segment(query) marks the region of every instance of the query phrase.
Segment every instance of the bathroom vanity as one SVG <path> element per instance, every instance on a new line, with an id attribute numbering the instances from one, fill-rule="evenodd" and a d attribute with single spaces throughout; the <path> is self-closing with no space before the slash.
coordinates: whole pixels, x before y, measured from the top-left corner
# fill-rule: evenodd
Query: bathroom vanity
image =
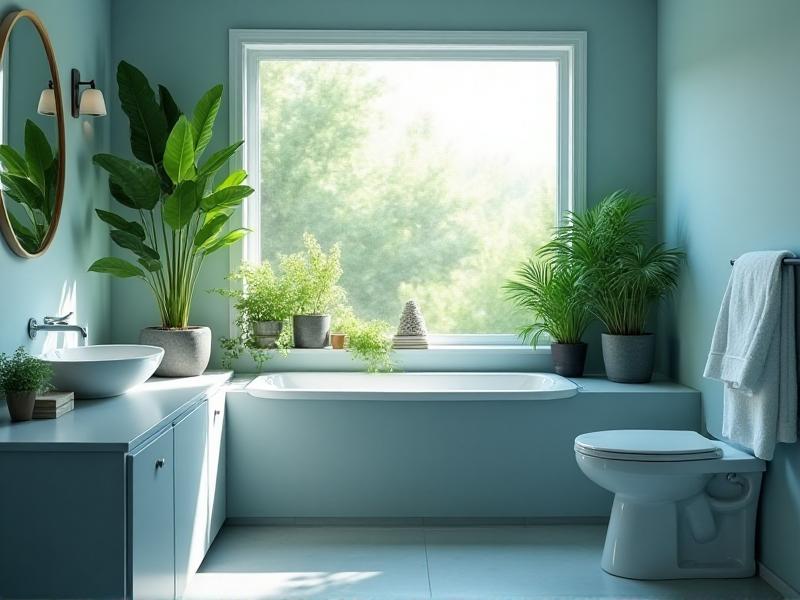
<path id="1" fill-rule="evenodd" d="M 0 496 L 0 597 L 34 598 L 170 598 L 181 595 L 225 519 L 225 387 L 232 373 L 220 372 L 184 379 L 151 379 L 133 391 L 114 398 L 77 402 L 74 410 L 58 419 L 11 424 L 5 411 L 0 418 L 0 481 L 4 482 Z"/>

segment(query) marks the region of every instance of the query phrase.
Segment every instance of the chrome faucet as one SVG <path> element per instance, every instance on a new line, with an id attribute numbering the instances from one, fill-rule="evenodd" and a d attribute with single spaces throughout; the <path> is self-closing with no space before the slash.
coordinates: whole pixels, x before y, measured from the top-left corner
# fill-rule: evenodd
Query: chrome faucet
<path id="1" fill-rule="evenodd" d="M 86 346 L 88 335 L 87 325 L 67 324 L 67 319 L 73 315 L 72 311 L 66 315 L 61 317 L 56 317 L 44 316 L 42 324 L 39 324 L 36 319 L 32 318 L 28 320 L 28 334 L 30 339 L 34 339 L 39 331 L 56 331 L 65 332 L 74 331 L 80 333 L 80 342 Z"/>

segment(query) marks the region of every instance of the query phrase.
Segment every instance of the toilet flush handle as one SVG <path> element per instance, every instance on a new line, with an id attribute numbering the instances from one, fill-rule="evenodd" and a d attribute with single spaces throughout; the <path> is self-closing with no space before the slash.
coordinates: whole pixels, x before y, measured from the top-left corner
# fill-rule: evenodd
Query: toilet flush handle
<path id="1" fill-rule="evenodd" d="M 741 487 L 741 496 L 733 499 L 721 499 L 708 495 L 708 499 L 710 504 L 713 509 L 719 512 L 726 512 L 739 510 L 745 507 L 752 501 L 755 494 L 755 489 L 750 480 L 735 473 L 729 473 L 726 478 L 730 482 Z"/>

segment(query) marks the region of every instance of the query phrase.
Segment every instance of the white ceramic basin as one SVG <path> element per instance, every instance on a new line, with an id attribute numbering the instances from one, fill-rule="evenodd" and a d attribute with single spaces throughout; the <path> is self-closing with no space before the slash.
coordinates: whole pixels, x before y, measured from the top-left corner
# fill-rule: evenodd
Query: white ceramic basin
<path id="1" fill-rule="evenodd" d="M 40 357 L 53 367 L 53 387 L 58 390 L 73 392 L 76 398 L 99 398 L 119 395 L 150 378 L 160 364 L 165 351 L 160 347 L 143 345 L 96 345 L 92 346 L 58 349 L 46 353 Z"/>

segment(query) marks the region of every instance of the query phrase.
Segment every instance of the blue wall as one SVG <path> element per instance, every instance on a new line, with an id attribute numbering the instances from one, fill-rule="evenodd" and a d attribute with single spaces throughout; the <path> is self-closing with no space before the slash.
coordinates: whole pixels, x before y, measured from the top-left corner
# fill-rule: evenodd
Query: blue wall
<path id="1" fill-rule="evenodd" d="M 107 205 L 107 189 L 102 177 L 91 165 L 91 155 L 109 149 L 109 119 L 72 119 L 68 103 L 65 107 L 67 147 L 66 184 L 61 221 L 52 246 L 44 256 L 27 260 L 16 257 L 7 247 L 4 240 L 0 241 L 0 273 L 2 277 L 0 308 L 3 319 L 0 329 L 0 351 L 10 351 L 20 344 L 39 352 L 45 341 L 41 335 L 34 343 L 27 338 L 27 318 L 53 314 L 61 308 L 74 306 L 79 322 L 88 324 L 91 342 L 101 343 L 109 337 L 110 310 L 109 306 L 110 286 L 106 278 L 85 272 L 95 258 L 108 253 L 108 235 L 93 216 L 92 208 Z M 70 69 L 75 67 L 88 76 L 96 78 L 100 89 L 108 88 L 110 61 L 110 3 L 105 0 L 72 0 L 67 11 L 64 0 L 29 0 L 24 6 L 38 13 L 48 30 L 56 53 L 60 76 L 67 104 Z M 4 15 L 20 7 L 10 2 L 0 2 L 0 14 Z"/>
<path id="2" fill-rule="evenodd" d="M 655 160 L 656 0 L 560 0 L 342 0 L 278 0 L 270 2 L 243 0 L 141 0 L 114 3 L 112 19 L 113 63 L 123 58 L 142 68 L 152 80 L 167 84 L 182 106 L 190 107 L 204 91 L 217 82 L 228 83 L 228 29 L 235 28 L 515 30 L 587 30 L 589 41 L 588 78 L 588 193 L 590 202 L 615 189 L 626 186 L 646 194 L 655 193 Z M 156 309 L 145 287 L 136 281 L 114 281 L 111 288 L 115 315 L 111 333 L 115 342 L 135 342 L 142 327 L 157 323 Z M 221 285 L 230 265 L 227 252 L 219 252 L 206 263 L 192 311 L 192 323 L 211 325 L 216 339 L 228 333 L 227 301 L 201 291 Z M 111 146 L 115 153 L 129 153 L 124 119 L 116 112 Z M 215 145 L 220 146 L 228 140 L 228 105 L 220 113 Z M 589 365 L 599 367 L 599 343 L 594 343 Z M 212 364 L 218 364 L 218 346 L 215 342 Z"/>
<path id="3" fill-rule="evenodd" d="M 662 201 L 661 228 L 667 242 L 684 244 L 688 251 L 688 266 L 669 320 L 664 320 L 662 329 L 671 339 L 669 351 L 673 372 L 680 381 L 702 391 L 706 426 L 713 435 L 721 432 L 721 385 L 701 378 L 718 308 L 730 272 L 729 259 L 749 250 L 787 248 L 800 252 L 800 80 L 797 61 L 800 56 L 800 3 L 795 0 L 666 0 L 659 3 L 659 193 Z M 760 529 L 762 563 L 800 591 L 800 445 L 780 446 L 767 474 L 763 490 Z"/>

